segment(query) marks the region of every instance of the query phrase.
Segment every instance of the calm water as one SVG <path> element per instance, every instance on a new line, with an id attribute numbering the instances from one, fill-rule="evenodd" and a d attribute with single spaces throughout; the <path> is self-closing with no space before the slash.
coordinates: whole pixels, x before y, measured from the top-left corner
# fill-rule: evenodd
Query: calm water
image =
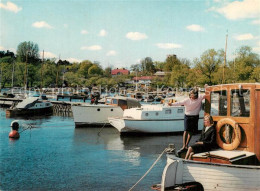
<path id="1" fill-rule="evenodd" d="M 75 129 L 72 117 L 56 116 L 45 118 L 30 120 L 20 120 L 20 124 L 33 124 L 35 128 L 22 132 L 19 140 L 12 140 L 7 137 L 10 131 L 10 123 L 15 119 L 5 117 L 5 110 L 0 109 L 0 190 L 101 190 L 129 190 L 145 173 L 169 143 L 175 143 L 177 148 L 181 147 L 182 135 L 142 136 L 137 136 L 123 137 L 113 128 L 104 128 L 98 136 L 99 128 L 91 128 Z M 160 183 L 162 172 L 166 162 L 165 154 L 162 158 L 147 176 L 136 186 L 134 190 L 150 190 L 150 186 L 156 183 Z"/>

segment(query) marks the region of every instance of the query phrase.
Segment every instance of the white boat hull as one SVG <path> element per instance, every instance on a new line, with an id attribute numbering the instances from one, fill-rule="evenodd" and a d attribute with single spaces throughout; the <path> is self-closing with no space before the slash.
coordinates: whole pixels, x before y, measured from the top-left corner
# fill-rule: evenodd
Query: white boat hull
<path id="1" fill-rule="evenodd" d="M 189 182 L 198 182 L 203 185 L 204 190 L 224 191 L 237 190 L 260 190 L 260 183 L 259 179 L 260 175 L 260 167 L 256 166 L 228 165 L 222 164 L 208 163 L 186 160 L 181 159 L 176 157 L 168 157 L 166 166 L 163 172 L 161 186 L 162 191 L 166 190 L 166 188 L 173 187 L 177 185 L 182 184 Z"/>
<path id="2" fill-rule="evenodd" d="M 73 116 L 76 127 L 84 126 L 88 126 L 92 127 L 97 126 L 110 125 L 108 119 L 108 117 L 121 117 L 123 116 L 123 112 L 122 108 L 118 106 L 100 105 L 83 105 L 85 106 L 80 105 L 78 106 L 72 106 L 72 108 Z"/>
<path id="3" fill-rule="evenodd" d="M 128 133 L 132 132 L 139 133 L 168 133 L 179 132 L 184 131 L 184 120 L 183 118 L 179 119 L 170 119 L 144 120 L 140 119 L 140 120 L 124 118 L 109 118 L 109 120 L 110 124 L 116 128 L 120 133 Z M 202 130 L 203 126 L 203 118 L 199 118 L 199 130 Z"/>

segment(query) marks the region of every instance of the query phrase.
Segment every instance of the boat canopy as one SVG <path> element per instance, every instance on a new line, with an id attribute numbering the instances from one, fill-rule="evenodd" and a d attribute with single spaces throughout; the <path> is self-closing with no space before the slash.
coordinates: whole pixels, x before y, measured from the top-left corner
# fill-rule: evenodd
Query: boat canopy
<path id="1" fill-rule="evenodd" d="M 107 97 L 106 100 L 106 104 L 115 104 L 120 106 L 125 105 L 127 105 L 127 108 L 140 107 L 141 107 L 141 104 L 138 102 L 139 101 L 133 98 L 120 96 L 115 96 L 117 97 Z"/>

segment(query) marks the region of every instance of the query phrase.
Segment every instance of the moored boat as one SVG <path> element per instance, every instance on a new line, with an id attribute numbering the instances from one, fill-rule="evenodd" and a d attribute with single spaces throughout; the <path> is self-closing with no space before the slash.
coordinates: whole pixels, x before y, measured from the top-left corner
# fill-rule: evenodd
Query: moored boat
<path id="1" fill-rule="evenodd" d="M 205 114 L 210 114 L 213 118 L 216 128 L 216 133 L 217 137 L 216 141 L 220 149 L 214 150 L 204 153 L 198 153 L 192 156 L 192 160 L 186 160 L 182 158 L 183 156 L 176 156 L 173 154 L 167 154 L 167 162 L 162 175 L 161 190 L 165 190 L 174 189 L 179 186 L 189 182 L 196 182 L 201 184 L 204 190 L 260 190 L 260 184 L 259 180 L 260 174 L 260 83 L 246 83 L 244 84 L 229 84 L 207 87 L 206 90 L 206 97 Z"/>
<path id="2" fill-rule="evenodd" d="M 165 133 L 182 132 L 184 129 L 184 123 L 185 107 L 183 106 L 169 107 L 167 101 L 163 104 L 158 104 L 144 105 L 140 108 L 136 108 L 126 109 L 124 112 L 123 117 L 109 117 L 109 121 L 111 125 L 115 127 L 120 133 Z M 198 130 L 202 130 L 203 124 L 203 110 L 200 111 L 199 126 Z M 172 101 L 172 99 L 167 99 L 170 100 Z"/>
<path id="3" fill-rule="evenodd" d="M 6 110 L 6 116 L 9 117 L 17 116 L 21 116 L 30 117 L 28 116 L 51 115 L 53 112 L 53 106 L 51 102 L 47 100 L 45 100 L 40 97 L 29 97 L 25 99 L 12 108 Z"/>
<path id="4" fill-rule="evenodd" d="M 72 109 L 74 121 L 76 127 L 92 127 L 97 126 L 110 125 L 108 121 L 108 117 L 122 117 L 123 115 L 123 111 L 126 109 L 134 107 L 141 107 L 141 104 L 135 99 L 127 97 L 117 96 L 115 97 L 109 97 L 105 98 L 105 104 L 94 104 L 84 103 L 76 104 L 72 105 Z"/>

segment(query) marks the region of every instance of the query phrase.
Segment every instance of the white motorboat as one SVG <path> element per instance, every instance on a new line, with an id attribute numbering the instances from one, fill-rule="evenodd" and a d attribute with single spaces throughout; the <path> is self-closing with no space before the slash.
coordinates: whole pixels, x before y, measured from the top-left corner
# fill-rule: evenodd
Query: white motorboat
<path id="1" fill-rule="evenodd" d="M 76 127 L 85 126 L 93 127 L 96 126 L 110 125 L 108 121 L 108 117 L 123 117 L 123 113 L 124 109 L 141 107 L 141 104 L 135 99 L 127 97 L 118 96 L 116 97 L 107 97 L 105 101 L 105 104 L 94 104 L 84 103 L 76 104 L 72 105 L 72 109 L 74 121 Z"/>
<path id="2" fill-rule="evenodd" d="M 6 115 L 7 117 L 20 116 L 24 116 L 28 117 L 28 116 L 47 115 L 51 115 L 53 112 L 53 105 L 50 101 L 46 100 L 41 97 L 28 97 L 21 102 L 17 104 L 17 105 L 6 110 Z"/>
<path id="3" fill-rule="evenodd" d="M 136 108 L 126 109 L 124 112 L 123 117 L 109 117 L 109 121 L 111 125 L 115 127 L 120 133 L 167 133 L 180 132 L 184 130 L 184 122 L 185 108 L 184 106 L 170 107 L 166 104 L 153 104 L 149 105 L 144 105 L 140 108 Z M 198 130 L 202 130 L 203 126 L 203 116 L 204 112 L 201 110 L 200 114 Z"/>
<path id="4" fill-rule="evenodd" d="M 178 157 L 173 154 L 167 154 L 167 163 L 164 169 L 160 186 L 160 191 L 171 190 L 181 186 L 185 188 L 185 184 L 191 183 L 194 187 L 198 183 L 202 188 L 196 190 L 214 190 L 218 191 L 241 190 L 260 190 L 260 183 L 259 179 L 260 175 L 260 109 L 259 105 L 260 101 L 260 83 L 247 83 L 243 84 L 224 84 L 216 86 L 206 87 L 205 114 L 210 114 L 213 118 L 216 128 L 216 142 L 221 149 L 214 150 L 204 153 L 197 153 L 192 156 L 192 160 L 184 160 L 185 152 Z"/>

